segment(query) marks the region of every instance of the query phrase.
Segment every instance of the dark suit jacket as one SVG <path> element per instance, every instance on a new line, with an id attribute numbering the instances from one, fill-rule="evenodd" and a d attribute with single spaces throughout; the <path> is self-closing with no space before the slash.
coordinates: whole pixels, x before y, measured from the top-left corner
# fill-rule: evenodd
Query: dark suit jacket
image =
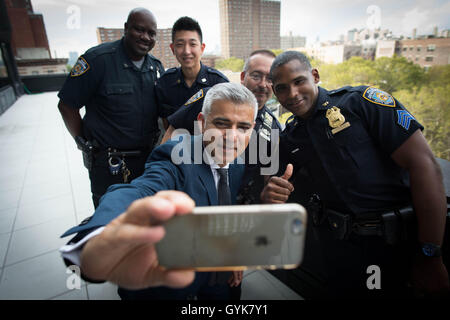
<path id="1" fill-rule="evenodd" d="M 194 156 L 194 150 L 203 150 L 202 136 L 197 136 L 190 138 L 184 136 L 178 141 L 169 141 L 155 149 L 148 158 L 143 175 L 128 184 L 117 184 L 109 187 L 106 194 L 101 198 L 99 206 L 92 217 L 78 226 L 72 228 L 65 232 L 62 237 L 76 233 L 86 234 L 89 230 L 104 226 L 124 212 L 133 201 L 156 193 L 163 190 L 178 190 L 187 193 L 195 202 L 197 206 L 209 206 L 218 204 L 217 192 L 210 166 L 202 161 L 200 164 L 195 164 L 200 158 Z M 244 172 L 244 165 L 232 163 L 229 168 L 229 180 L 232 202 L 235 202 Z M 186 150 L 190 150 L 190 155 L 186 155 L 189 163 L 174 164 L 171 159 L 172 151 L 182 156 Z M 178 153 L 181 139 L 186 143 L 190 142 L 190 148 Z"/>

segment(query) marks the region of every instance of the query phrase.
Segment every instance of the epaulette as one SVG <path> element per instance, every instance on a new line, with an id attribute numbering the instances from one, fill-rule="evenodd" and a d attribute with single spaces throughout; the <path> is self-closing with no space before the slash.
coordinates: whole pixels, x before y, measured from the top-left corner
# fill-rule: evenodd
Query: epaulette
<path id="1" fill-rule="evenodd" d="M 151 59 L 157 61 L 155 62 L 159 62 L 161 64 L 163 63 L 157 58 L 153 55 L 152 54 L 148 54 Z"/>
<path id="2" fill-rule="evenodd" d="M 227 81 L 229 81 L 229 80 L 224 74 L 217 70 L 213 68 L 208 67 L 207 70 L 210 73 L 216 74 L 218 75 Z"/>
<path id="3" fill-rule="evenodd" d="M 101 44 L 97 46 L 91 48 L 86 51 L 83 55 L 85 57 L 89 59 L 93 59 L 101 55 L 106 54 L 112 53 L 116 52 L 116 51 L 121 40 L 117 40 L 119 41 L 110 42 Z"/>
<path id="4" fill-rule="evenodd" d="M 172 68 L 170 68 L 166 70 L 162 76 L 163 77 L 169 74 L 175 73 L 176 72 L 178 68 L 174 67 Z"/>
<path id="5" fill-rule="evenodd" d="M 350 86 L 345 86 L 343 87 L 329 91 L 328 92 L 329 95 L 333 95 L 346 92 L 351 91 L 352 87 Z"/>

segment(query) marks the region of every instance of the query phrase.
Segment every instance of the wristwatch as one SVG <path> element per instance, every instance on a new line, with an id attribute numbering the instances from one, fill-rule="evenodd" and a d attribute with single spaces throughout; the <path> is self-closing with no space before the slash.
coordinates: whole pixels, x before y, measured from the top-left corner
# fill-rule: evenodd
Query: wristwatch
<path id="1" fill-rule="evenodd" d="M 420 251 L 424 257 L 439 257 L 442 255 L 441 248 L 440 246 L 432 243 L 420 243 Z"/>

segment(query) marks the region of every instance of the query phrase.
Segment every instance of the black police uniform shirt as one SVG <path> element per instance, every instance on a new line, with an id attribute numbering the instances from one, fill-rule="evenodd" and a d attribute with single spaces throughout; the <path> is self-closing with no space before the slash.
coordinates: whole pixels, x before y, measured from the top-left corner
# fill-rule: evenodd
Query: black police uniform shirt
<path id="1" fill-rule="evenodd" d="M 331 92 L 319 87 L 318 97 L 313 115 L 305 120 L 294 116 L 290 118 L 280 138 L 280 173 L 284 172 L 287 163 L 292 163 L 296 172 L 302 171 L 311 180 L 310 192 L 317 192 L 325 205 L 336 210 L 351 212 L 358 215 L 368 212 L 379 212 L 400 207 L 411 202 L 408 172 L 397 165 L 391 158 L 391 154 L 409 138 L 418 129 L 423 130 L 422 125 L 392 96 L 374 87 L 361 86 L 357 87 L 344 87 Z"/>
<path id="2" fill-rule="evenodd" d="M 113 147 L 119 149 L 135 149 L 152 147 L 159 134 L 157 122 L 160 111 L 156 103 L 155 84 L 158 77 L 165 71 L 160 61 L 151 55 L 147 54 L 139 70 L 126 55 L 123 40 L 107 43 L 91 48 L 79 58 L 65 82 L 58 96 L 67 105 L 74 108 L 80 108 L 86 105 L 86 113 L 83 119 L 83 133 L 88 140 L 95 139 L 101 147 Z"/>
<path id="3" fill-rule="evenodd" d="M 228 78 L 216 69 L 201 64 L 201 67 L 196 79 L 190 88 L 188 87 L 184 79 L 181 67 L 168 69 L 157 82 L 156 88 L 156 92 L 159 106 L 161 110 L 163 118 L 166 118 L 171 114 L 177 110 L 181 106 L 186 103 L 186 101 L 200 90 L 200 89 L 210 87 L 218 83 L 229 82 Z"/>
<path id="4" fill-rule="evenodd" d="M 182 105 L 173 113 L 167 117 L 168 123 L 176 129 L 184 129 L 188 130 L 191 135 L 195 135 L 195 121 L 197 120 L 197 116 L 201 111 L 203 106 L 203 102 L 207 92 L 209 91 L 210 87 L 206 87 L 201 89 L 192 96 Z"/>

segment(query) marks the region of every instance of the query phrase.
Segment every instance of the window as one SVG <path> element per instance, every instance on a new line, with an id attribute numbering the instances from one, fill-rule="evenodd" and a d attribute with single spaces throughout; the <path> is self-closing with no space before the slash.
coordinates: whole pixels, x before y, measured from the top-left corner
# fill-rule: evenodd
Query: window
<path id="1" fill-rule="evenodd" d="M 417 46 L 417 52 L 420 52 L 421 50 L 421 46 Z"/>
<path id="2" fill-rule="evenodd" d="M 407 49 L 407 47 L 405 47 L 404 46 L 403 51 L 406 51 Z"/>
<path id="3" fill-rule="evenodd" d="M 427 56 L 425 59 L 425 61 L 429 62 L 433 61 L 433 56 Z"/>
<path id="4" fill-rule="evenodd" d="M 432 52 L 435 51 L 436 47 L 436 46 L 437 45 L 431 44 L 427 46 L 427 50 L 428 52 Z"/>

